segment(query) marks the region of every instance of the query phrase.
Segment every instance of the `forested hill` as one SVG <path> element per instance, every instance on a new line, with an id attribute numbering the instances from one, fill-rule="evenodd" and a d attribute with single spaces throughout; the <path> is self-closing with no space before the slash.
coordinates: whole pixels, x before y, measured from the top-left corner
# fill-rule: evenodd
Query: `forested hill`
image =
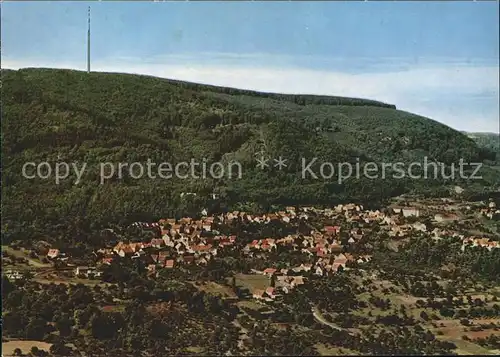
<path id="1" fill-rule="evenodd" d="M 500 135 L 497 133 L 480 133 L 464 132 L 467 136 L 476 142 L 479 147 L 483 147 L 496 152 L 499 153 L 498 160 L 500 160 Z"/>
<path id="2" fill-rule="evenodd" d="M 492 151 L 480 148 L 467 136 L 435 121 L 396 109 L 394 105 L 361 99 L 305 95 L 286 95 L 254 92 L 174 81 L 145 76 L 48 69 L 23 69 L 18 71 L 2 70 L 2 209 L 4 238 L 28 238 L 49 234 L 54 238 L 71 236 L 75 240 L 88 231 L 115 222 L 156 218 L 199 211 L 201 207 L 264 209 L 273 204 L 332 204 L 342 201 L 376 202 L 404 192 L 416 191 L 431 194 L 445 190 L 444 185 L 460 185 L 469 187 L 491 187 L 499 177 L 498 172 L 486 170 L 483 180 L 471 182 L 434 180 L 352 178 L 338 185 L 336 176 L 329 180 L 300 177 L 300 158 L 319 158 L 313 169 L 316 173 L 321 162 L 400 162 L 409 163 L 426 157 L 449 164 L 463 158 L 467 163 L 491 159 Z M 99 162 L 145 163 L 149 159 L 154 163 L 169 162 L 173 164 L 190 160 L 227 163 L 234 159 L 243 165 L 242 179 L 167 179 L 135 178 L 128 174 L 99 184 Z M 25 179 L 21 173 L 24 162 L 44 162 L 88 163 L 80 184 L 74 185 L 76 177 L 72 175 L 56 185 L 53 179 Z M 272 167 L 264 170 L 256 168 L 256 157 L 262 154 L 271 158 L 285 157 L 288 166 L 280 171 Z M 219 194 L 220 200 L 209 200 L 213 192 Z M 181 192 L 195 192 L 197 196 L 181 196 Z"/>

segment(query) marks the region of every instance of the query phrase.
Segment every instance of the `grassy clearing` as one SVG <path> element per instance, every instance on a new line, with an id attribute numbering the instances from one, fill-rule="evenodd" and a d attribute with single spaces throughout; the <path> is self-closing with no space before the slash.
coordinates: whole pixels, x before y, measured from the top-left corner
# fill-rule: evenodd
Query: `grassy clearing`
<path id="1" fill-rule="evenodd" d="M 465 333 L 464 334 L 468 336 L 471 339 L 481 338 L 485 338 L 491 335 L 493 335 L 500 336 L 500 331 L 496 331 L 493 329 L 486 329 L 482 331 L 469 331 Z"/>
<path id="2" fill-rule="evenodd" d="M 460 324 L 459 320 L 453 319 L 441 320 L 435 321 L 439 328 L 431 328 L 434 334 L 439 331 L 443 334 L 437 336 L 440 340 L 449 341 L 455 343 L 457 347 L 456 352 L 461 355 L 484 355 L 495 354 L 489 350 L 473 342 L 463 340 L 462 336 L 466 335 L 471 339 L 482 337 L 486 337 L 493 333 L 493 334 L 500 335 L 500 331 L 496 331 L 492 329 L 486 329 L 482 331 L 465 331 L 465 327 Z M 480 319 L 478 320 L 474 320 L 474 324 L 485 324 L 491 322 L 499 322 L 499 319 Z"/>
<path id="3" fill-rule="evenodd" d="M 125 310 L 125 305 L 106 305 L 101 307 L 101 310 L 105 312 L 124 312 Z"/>
<path id="4" fill-rule="evenodd" d="M 208 281 L 210 282 L 206 282 L 193 284 L 196 288 L 207 293 L 209 293 L 222 296 L 223 297 L 234 298 L 238 297 L 237 296 L 230 287 L 226 286 L 213 282 Z"/>
<path id="5" fill-rule="evenodd" d="M 235 277 L 237 286 L 241 286 L 247 288 L 252 292 L 256 290 L 264 290 L 270 286 L 270 279 L 266 276 L 262 275 L 246 274 L 236 274 Z"/>
<path id="6" fill-rule="evenodd" d="M 248 300 L 244 300 L 246 301 L 240 301 L 235 304 L 240 308 L 246 308 L 257 311 L 261 309 L 262 307 L 262 305 L 254 301 Z"/>
<path id="7" fill-rule="evenodd" d="M 32 347 L 35 346 L 48 352 L 52 344 L 41 341 L 29 340 L 12 340 L 14 341 L 2 342 L 2 355 L 6 357 L 9 356 L 13 356 L 14 351 L 16 348 L 20 348 L 22 352 L 26 354 L 29 353 Z"/>
<path id="8" fill-rule="evenodd" d="M 191 346 L 186 348 L 186 352 L 191 353 L 201 353 L 205 350 L 201 347 L 195 346 Z"/>
<path id="9" fill-rule="evenodd" d="M 493 351 L 489 350 L 469 341 L 465 341 L 461 338 L 452 338 L 445 336 L 436 336 L 440 340 L 452 342 L 457 346 L 455 352 L 459 355 L 494 355 Z"/>
<path id="10" fill-rule="evenodd" d="M 316 350 L 318 351 L 321 356 L 334 356 L 355 355 L 360 355 L 360 353 L 356 351 L 351 350 L 334 346 L 322 344 L 323 343 L 320 343 L 315 345 Z"/>
<path id="11" fill-rule="evenodd" d="M 75 278 L 61 279 L 63 278 L 50 278 L 52 277 L 44 278 L 40 278 L 36 277 L 32 280 L 42 284 L 68 284 L 66 285 L 73 284 L 81 284 L 93 287 L 97 285 L 101 287 L 104 287 L 112 285 L 111 283 L 103 282 L 100 280 L 94 280 Z"/>
<path id="12" fill-rule="evenodd" d="M 23 249 L 17 250 L 14 249 L 8 246 L 6 246 L 2 245 L 1 248 L 2 252 L 4 251 L 13 256 L 17 258 L 22 258 L 27 259 L 28 263 L 28 265 L 32 266 L 36 268 L 48 268 L 52 267 L 52 265 L 48 263 L 42 263 L 40 260 L 29 257 L 29 251 Z"/>
<path id="13" fill-rule="evenodd" d="M 493 333 L 497 336 L 500 332 L 493 329 L 486 329 L 483 331 L 465 331 L 467 328 L 461 325 L 459 320 L 455 319 L 443 319 L 426 322 L 424 326 L 432 331 L 440 340 L 452 342 L 457 346 L 456 353 L 460 355 L 495 355 L 494 351 L 485 348 L 471 341 L 462 340 L 462 336 L 466 335 L 471 339 L 488 336 Z M 372 278 L 373 283 L 369 285 L 376 288 L 371 293 L 375 296 L 384 299 L 389 299 L 392 305 L 389 311 L 404 305 L 413 317 L 420 321 L 420 314 L 423 310 L 430 316 L 433 314 L 440 315 L 438 311 L 428 308 L 417 308 L 415 305 L 418 299 L 426 300 L 404 293 L 398 292 L 400 289 L 396 287 L 389 281 L 376 279 Z M 479 298 L 483 301 L 486 297 L 489 301 L 488 306 L 493 304 L 492 300 L 493 296 L 497 296 L 498 292 L 496 287 L 488 287 L 481 284 L 476 284 L 471 281 L 469 289 L 465 289 L 464 296 L 470 295 L 472 299 Z M 371 319 L 381 315 L 386 315 L 387 311 L 373 307 L 370 303 L 368 308 L 357 310 L 354 314 L 367 317 L 371 315 Z M 330 349 L 326 346 L 322 346 L 317 350 L 323 355 L 339 355 L 338 351 L 334 348 Z M 474 325 L 487 324 L 491 322 L 500 323 L 500 319 L 470 319 Z M 370 293 L 365 293 L 357 296 L 359 299 L 368 302 Z M 396 292 L 383 292 L 383 288 L 388 289 L 392 287 L 396 288 Z M 435 300 L 442 300 L 440 297 Z M 439 327 L 433 327 L 434 324 Z M 361 281 L 362 277 L 358 279 Z"/>

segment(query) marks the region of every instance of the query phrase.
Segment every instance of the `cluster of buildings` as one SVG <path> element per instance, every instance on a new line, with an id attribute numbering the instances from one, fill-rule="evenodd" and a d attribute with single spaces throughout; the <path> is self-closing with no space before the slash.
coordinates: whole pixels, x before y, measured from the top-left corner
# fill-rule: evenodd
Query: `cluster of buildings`
<path id="1" fill-rule="evenodd" d="M 485 207 L 480 210 L 481 214 L 486 217 L 490 219 L 500 219 L 500 209 L 497 208 L 495 202 L 489 202 L 489 204 Z"/>
<path id="2" fill-rule="evenodd" d="M 25 275 L 21 272 L 17 270 L 10 269 L 5 271 L 5 275 L 9 280 L 10 281 L 15 281 L 24 279 Z"/>
<path id="3" fill-rule="evenodd" d="M 303 263 L 295 267 L 280 269 L 270 267 L 261 271 L 255 270 L 251 270 L 256 274 L 261 274 L 267 276 L 271 281 L 272 286 L 264 290 L 256 290 L 252 293 L 254 298 L 267 301 L 273 301 L 278 297 L 288 293 L 295 288 L 304 284 L 306 279 L 312 276 L 324 277 L 333 275 L 345 269 L 349 269 L 350 265 L 355 263 L 360 264 L 367 262 L 371 260 L 371 255 L 361 255 L 355 258 L 352 254 L 346 253 L 341 253 L 325 257 L 320 257 L 313 263 Z"/>
<path id="4" fill-rule="evenodd" d="M 194 265 L 205 266 L 214 258 L 234 249 L 241 249 L 244 256 L 250 258 L 265 258 L 271 252 L 281 249 L 299 252 L 307 258 L 303 261 L 314 262 L 287 269 L 277 270 L 271 266 L 262 272 L 254 272 L 266 275 L 277 282 L 272 290 L 255 293 L 265 299 L 272 299 L 304 283 L 305 276 L 329 276 L 349 267 L 350 264 L 360 264 L 371 260 L 371 255 L 362 255 L 354 256 L 345 252 L 347 246 L 362 242 L 367 245 L 375 229 L 395 239 L 399 239 L 418 234 L 425 235 L 432 239 L 440 239 L 444 237 L 456 237 L 463 242 L 462 249 L 468 246 L 490 249 L 500 248 L 500 244 L 487 238 L 472 237 L 457 232 L 446 222 L 459 222 L 461 218 L 454 206 L 445 202 L 438 206 L 426 205 L 424 209 L 414 206 L 391 206 L 382 210 L 365 210 L 362 205 L 348 204 L 322 209 L 311 207 L 287 207 L 282 211 L 260 215 L 254 215 L 239 211 L 210 216 L 204 209 L 200 220 L 187 217 L 179 219 L 163 219 L 154 223 L 135 222 L 132 226 L 143 232 L 151 232 L 149 241 L 135 242 L 119 242 L 115 245 L 94 251 L 96 266 L 77 266 L 74 275 L 88 277 L 101 277 L 103 266 L 112 264 L 113 260 L 120 258 L 141 259 L 146 265 L 150 275 L 155 275 L 159 269 L 172 269 L 184 265 Z M 301 225 L 301 233 L 297 228 L 296 233 L 274 238 L 264 237 L 242 244 L 235 235 L 226 235 L 219 233 L 236 222 L 265 225 L 277 222 L 294 229 Z M 499 213 L 494 203 L 490 202 L 486 207 L 462 207 L 465 212 L 479 210 L 478 214 L 487 215 Z M 46 257 L 52 261 L 66 261 L 69 257 L 59 250 L 47 246 Z M 304 234 L 304 226 L 311 230 Z"/>
<path id="5" fill-rule="evenodd" d="M 488 238 L 487 238 L 466 237 L 468 238 L 463 238 L 462 242 L 462 246 L 461 248 L 463 252 L 467 247 L 478 247 L 485 248 L 489 250 L 500 248 L 500 242 L 496 241 L 492 241 Z"/>
<path id="6" fill-rule="evenodd" d="M 237 220 L 243 223 L 255 223 L 264 225 L 276 221 L 292 226 L 299 221 L 309 221 L 313 217 L 333 218 L 338 211 L 349 216 L 348 211 L 357 212 L 362 215 L 362 207 L 355 205 L 339 206 L 334 209 L 321 210 L 310 207 L 297 208 L 288 206 L 284 211 L 261 215 L 253 215 L 236 211 L 214 216 L 206 216 L 198 220 L 187 217 L 179 219 L 163 219 L 156 223 L 135 223 L 133 226 L 154 232 L 150 242 L 118 242 L 114 247 L 99 249 L 94 253 L 98 259 L 98 265 L 111 264 L 113 260 L 119 258 L 140 259 L 145 262 L 150 274 L 156 274 L 159 269 L 171 269 L 183 265 L 206 265 L 215 257 L 236 248 L 237 239 L 235 235 L 223 235 L 217 230 L 222 225 L 230 225 Z M 253 241 L 243 246 L 243 254 L 251 258 L 262 256 L 279 246 L 299 251 L 308 256 L 318 257 L 317 264 L 306 264 L 290 269 L 295 274 L 301 271 L 308 272 L 312 269 L 316 275 L 325 276 L 336 272 L 350 262 L 365 262 L 367 257 L 355 257 L 342 255 L 343 245 L 340 240 L 341 227 L 337 225 L 327 225 L 318 230 L 312 229 L 310 235 L 294 234 L 279 238 L 264 238 Z M 360 229 L 353 229 L 348 232 L 347 244 L 353 244 L 363 237 L 364 231 Z M 303 283 L 300 278 L 294 277 L 288 282 L 284 280 L 279 285 L 287 291 Z M 96 276 L 94 267 L 80 267 L 78 275 L 85 274 L 89 270 Z M 271 277 L 270 270 L 262 273 Z"/>

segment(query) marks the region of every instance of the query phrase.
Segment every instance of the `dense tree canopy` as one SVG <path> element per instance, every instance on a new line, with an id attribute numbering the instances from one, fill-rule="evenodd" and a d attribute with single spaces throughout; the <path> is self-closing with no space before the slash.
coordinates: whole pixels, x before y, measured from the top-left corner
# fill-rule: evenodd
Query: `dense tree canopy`
<path id="1" fill-rule="evenodd" d="M 385 179 L 350 178 L 339 184 L 336 175 L 329 179 L 301 178 L 301 158 L 317 160 L 311 168 L 317 173 L 323 162 L 339 163 L 402 162 L 422 161 L 424 157 L 449 164 L 461 160 L 477 162 L 487 158 L 471 139 L 449 127 L 419 116 L 396 110 L 394 106 L 374 101 L 353 98 L 281 95 L 207 86 L 142 76 L 45 69 L 23 69 L 18 71 L 2 70 L 2 129 L 2 232 L 5 240 L 39 238 L 82 241 L 90 239 L 88 233 L 107 224 L 199 213 L 200 207 L 215 209 L 227 208 L 264 209 L 272 204 L 333 203 L 342 201 L 375 202 L 409 191 L 438 194 L 445 184 L 470 185 L 464 181 L 392 179 L 390 172 Z M 174 164 L 192 159 L 209 163 L 238 161 L 242 166 L 242 177 L 213 179 L 177 179 L 150 178 L 146 173 L 140 180 L 127 167 L 118 178 L 118 163 L 168 163 Z M 73 163 L 80 169 L 86 163 L 80 182 L 75 184 L 77 176 L 71 166 L 69 176 L 56 184 L 53 175 L 47 179 L 25 179 L 22 174 L 24 162 L 46 162 L 54 169 L 57 162 Z M 482 188 L 498 183 L 500 174 L 486 167 L 482 173 L 484 178 L 470 183 Z M 100 185 L 100 163 L 115 163 L 115 174 Z M 257 168 L 255 158 L 261 154 L 271 159 L 271 167 L 263 171 Z M 280 171 L 272 166 L 272 159 L 280 156 L 288 160 L 288 166 Z M 193 191 L 197 196 L 180 196 Z"/>

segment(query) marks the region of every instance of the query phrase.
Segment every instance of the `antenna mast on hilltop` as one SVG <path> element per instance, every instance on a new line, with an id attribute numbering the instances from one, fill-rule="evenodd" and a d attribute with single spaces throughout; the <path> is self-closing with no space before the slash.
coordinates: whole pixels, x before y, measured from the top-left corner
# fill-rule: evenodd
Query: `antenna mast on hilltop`
<path id="1" fill-rule="evenodd" d="M 90 73 L 90 5 L 88 8 L 88 24 L 87 41 L 87 73 Z"/>

